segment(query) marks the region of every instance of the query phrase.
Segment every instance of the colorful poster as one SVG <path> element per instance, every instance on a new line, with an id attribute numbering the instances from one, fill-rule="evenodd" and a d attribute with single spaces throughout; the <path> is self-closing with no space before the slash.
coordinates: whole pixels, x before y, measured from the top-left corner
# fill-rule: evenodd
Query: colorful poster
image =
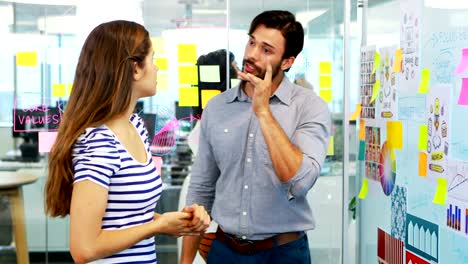
<path id="1" fill-rule="evenodd" d="M 420 27 L 422 7 L 420 1 L 405 0 L 401 0 L 400 5 L 400 45 L 403 55 L 401 73 L 402 73 L 400 89 L 403 91 L 408 91 L 414 93 L 416 93 L 418 89 L 420 80 Z"/>
<path id="2" fill-rule="evenodd" d="M 406 253 L 406 264 L 430 264 L 429 262 L 423 259 L 411 252 L 407 250 Z"/>
<path id="3" fill-rule="evenodd" d="M 439 242 L 439 229 L 438 225 L 423 219 L 407 213 L 406 223 L 407 229 L 406 239 L 405 244 L 407 249 L 427 259 L 432 260 L 438 262 Z"/>
<path id="4" fill-rule="evenodd" d="M 404 246 L 403 242 L 390 235 L 378 227 L 377 251 L 378 255 L 377 253 L 378 264 L 403 264 Z"/>
<path id="5" fill-rule="evenodd" d="M 381 162 L 380 153 L 381 136 L 379 127 L 365 127 L 365 140 L 366 144 L 365 151 L 365 174 L 367 178 L 377 181 L 380 181 L 380 168 Z"/>
<path id="6" fill-rule="evenodd" d="M 447 163 L 448 165 L 447 179 L 448 185 L 447 191 L 449 197 L 457 200 L 464 203 L 468 203 L 468 162 L 449 159 Z"/>
<path id="7" fill-rule="evenodd" d="M 407 188 L 402 186 L 396 186 L 394 190 L 391 195 L 391 235 L 397 239 L 405 242 L 406 234 L 406 225 L 407 203 Z"/>
<path id="8" fill-rule="evenodd" d="M 446 208 L 446 227 L 456 233 L 468 238 L 468 224 L 467 226 L 468 218 L 468 203 L 457 200 L 449 197 L 447 201 Z"/>
<path id="9" fill-rule="evenodd" d="M 398 72 L 393 72 L 393 63 L 395 59 L 395 53 L 396 47 L 385 47 L 380 49 L 381 63 L 378 72 L 378 78 L 380 81 L 380 88 L 379 97 L 378 112 L 377 117 L 387 120 L 397 120 L 397 103 L 396 101 L 398 97 L 397 95 L 398 79 L 401 74 Z"/>
<path id="10" fill-rule="evenodd" d="M 447 169 L 447 156 L 449 152 L 449 147 L 450 143 L 449 139 L 450 123 L 450 102 L 451 104 L 450 96 L 451 94 L 449 85 L 444 85 L 440 84 L 431 86 L 429 93 L 426 98 L 426 107 L 428 131 L 427 153 L 428 153 L 427 163 L 428 169 L 428 176 L 434 179 L 441 177 L 445 178 L 445 176 Z"/>
<path id="11" fill-rule="evenodd" d="M 370 46 L 361 48 L 360 81 L 360 91 L 361 113 L 361 118 L 375 119 L 375 100 L 371 100 L 374 93 L 374 85 L 376 82 L 376 75 L 374 71 L 373 73 L 376 49 L 375 46 Z"/>

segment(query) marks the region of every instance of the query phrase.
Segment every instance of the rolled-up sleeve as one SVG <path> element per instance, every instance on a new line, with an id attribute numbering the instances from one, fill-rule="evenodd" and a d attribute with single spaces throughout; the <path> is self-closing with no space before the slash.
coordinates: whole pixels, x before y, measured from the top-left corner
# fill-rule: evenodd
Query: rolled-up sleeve
<path id="1" fill-rule="evenodd" d="M 331 128 L 331 116 L 327 104 L 321 98 L 315 97 L 312 102 L 304 103 L 302 109 L 299 120 L 299 125 L 292 138 L 292 143 L 302 151 L 303 155 L 302 161 L 300 167 L 292 179 L 282 185 L 287 190 L 289 199 L 296 197 L 305 196 L 315 183 L 319 175 L 326 156 Z"/>

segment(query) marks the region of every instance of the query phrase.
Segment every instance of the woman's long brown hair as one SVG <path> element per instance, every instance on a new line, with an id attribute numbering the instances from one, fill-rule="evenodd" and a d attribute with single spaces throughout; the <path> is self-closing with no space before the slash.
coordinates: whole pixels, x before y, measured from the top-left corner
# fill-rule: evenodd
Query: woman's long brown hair
<path id="1" fill-rule="evenodd" d="M 151 44 L 148 31 L 141 25 L 128 21 L 114 21 L 98 25 L 88 36 L 81 51 L 74 78 L 73 88 L 60 125 L 55 143 L 50 152 L 48 166 L 48 176 L 45 191 L 45 209 L 47 214 L 53 217 L 69 215 L 74 176 L 72 160 L 72 151 L 77 138 L 89 127 L 95 127 L 103 124 L 113 118 L 126 112 L 130 106 L 132 94 L 132 83 L 135 64 L 143 67 L 145 58 L 150 52 Z"/>

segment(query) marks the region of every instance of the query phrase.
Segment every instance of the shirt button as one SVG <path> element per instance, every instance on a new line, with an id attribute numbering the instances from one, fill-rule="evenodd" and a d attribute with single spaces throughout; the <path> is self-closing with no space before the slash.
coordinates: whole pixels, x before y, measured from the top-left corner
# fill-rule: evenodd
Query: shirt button
<path id="1" fill-rule="evenodd" d="M 241 238 L 245 240 L 246 238 L 246 236 L 242 236 Z"/>
<path id="2" fill-rule="evenodd" d="M 247 215 L 247 212 L 243 211 L 245 212 L 241 213 L 245 216 Z"/>
<path id="3" fill-rule="evenodd" d="M 250 133 L 249 136 L 251 139 L 253 137 L 253 133 Z"/>
<path id="4" fill-rule="evenodd" d="M 229 130 L 226 128 L 225 130 L 224 128 L 224 133 L 228 133 Z"/>
<path id="5" fill-rule="evenodd" d="M 244 188 L 247 189 L 248 189 L 248 185 L 245 185 Z"/>
<path id="6" fill-rule="evenodd" d="M 250 164 L 251 160 L 250 158 L 249 158 L 247 158 L 247 162 L 249 162 Z"/>

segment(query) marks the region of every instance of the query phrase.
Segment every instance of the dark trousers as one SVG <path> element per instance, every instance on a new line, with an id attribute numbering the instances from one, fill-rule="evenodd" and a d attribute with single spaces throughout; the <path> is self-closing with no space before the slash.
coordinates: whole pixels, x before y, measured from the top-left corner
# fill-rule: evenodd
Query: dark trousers
<path id="1" fill-rule="evenodd" d="M 268 250 L 262 251 L 252 255 L 243 255 L 238 253 L 230 248 L 225 244 L 216 239 L 213 242 L 209 251 L 207 263 L 210 264 L 215 264 L 219 263 L 224 264 L 257 264 L 261 263 L 270 264 L 310 264 L 311 260 L 310 251 L 306 234 L 300 238 L 291 242 L 280 246 L 276 246 Z"/>

